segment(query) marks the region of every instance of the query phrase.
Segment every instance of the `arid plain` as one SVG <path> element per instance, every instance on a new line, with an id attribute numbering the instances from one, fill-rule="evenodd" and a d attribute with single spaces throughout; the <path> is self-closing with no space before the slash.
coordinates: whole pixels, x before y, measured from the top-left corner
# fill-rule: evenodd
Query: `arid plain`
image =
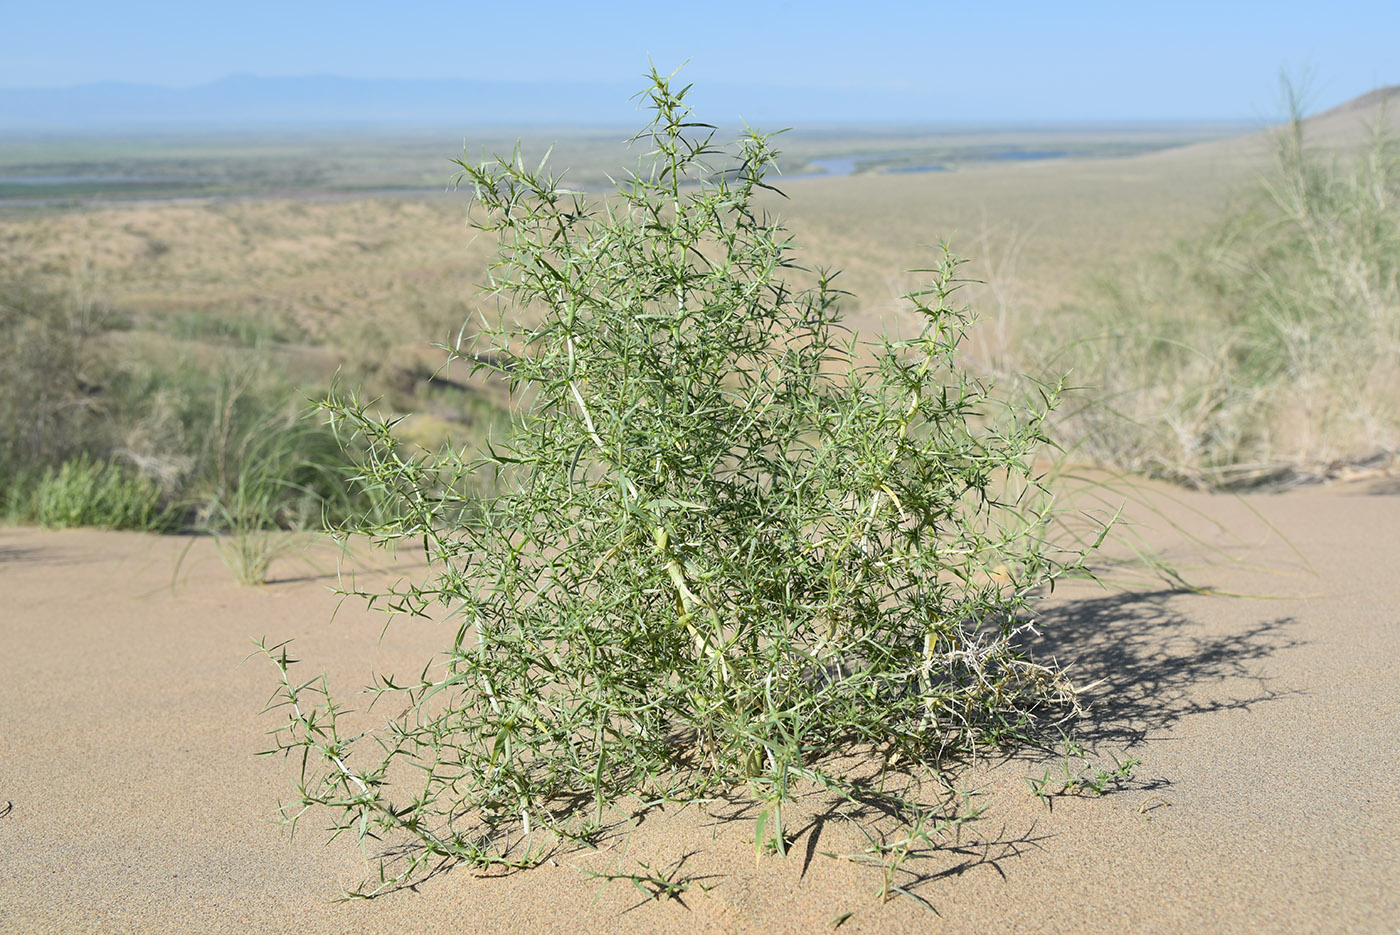
<path id="1" fill-rule="evenodd" d="M 799 796 L 790 856 L 755 859 L 752 816 L 741 801 L 617 814 L 597 850 L 561 843 L 541 867 L 499 875 L 454 867 L 371 901 L 334 901 L 375 869 L 348 835 L 327 845 L 314 817 L 291 839 L 269 819 L 294 789 L 296 763 L 263 758 L 275 672 L 251 641 L 294 639 L 296 654 L 343 686 L 364 684 L 372 672 L 409 671 L 442 646 L 444 624 L 384 619 L 333 593 L 338 580 L 387 581 L 415 573 L 415 558 L 358 548 L 345 557 L 324 541 L 277 556 L 262 587 L 237 586 L 209 537 L 0 526 L 0 862 L 0 931 L 677 931 L 827 931 L 1395 932 L 1400 925 L 1400 745 L 1400 618 L 1395 610 L 1393 568 L 1400 559 L 1400 487 L 1382 459 L 1339 466 L 1325 482 L 1219 494 L 1118 475 L 1099 488 L 1067 480 L 1066 503 L 1097 510 L 1127 509 L 1100 567 L 1106 586 L 1074 583 L 1045 604 L 1037 652 L 1069 666 L 1087 705 L 1072 751 L 1061 744 L 960 765 L 946 777 L 982 814 L 903 862 L 894 882 L 906 890 L 880 901 L 880 870 L 851 859 L 869 844 L 823 796 Z M 339 368 L 412 416 L 403 431 L 426 444 L 481 437 L 501 388 L 432 376 L 445 341 L 475 312 L 492 246 L 466 228 L 464 195 L 323 193 L 292 198 L 249 195 L 56 207 L 8 206 L 0 213 L 0 258 L 5 275 L 103 305 L 123 322 L 101 335 L 102 352 L 277 370 L 298 386 L 319 387 Z M 952 171 L 793 178 L 769 206 L 787 216 L 804 261 L 843 268 L 850 326 L 863 333 L 906 327 L 899 299 L 942 238 L 969 259 L 967 297 L 981 318 L 966 351 L 992 369 L 1062 309 L 1214 222 L 1269 164 L 1268 140 L 1252 134 L 1124 156 L 971 162 Z M 1314 139 L 1348 153 L 1370 103 L 1314 121 Z M 1044 778 L 1107 767 L 1130 757 L 1141 762 L 1098 794 Z M 672 896 L 601 875 L 631 873 L 642 864 L 679 884 Z"/>

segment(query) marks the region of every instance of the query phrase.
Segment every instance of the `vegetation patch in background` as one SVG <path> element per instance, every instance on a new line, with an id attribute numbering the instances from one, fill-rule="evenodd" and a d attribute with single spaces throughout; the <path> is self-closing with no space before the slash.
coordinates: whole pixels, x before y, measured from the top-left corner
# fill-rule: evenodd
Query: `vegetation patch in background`
<path id="1" fill-rule="evenodd" d="M 1392 462 L 1400 448 L 1400 213 L 1400 146 L 1380 113 L 1369 143 L 1358 152 L 1327 155 L 1310 149 L 1294 96 L 1294 119 L 1275 135 L 1275 163 L 1254 197 L 1200 238 L 1187 241 L 1133 275 L 1105 286 L 1102 302 L 1058 311 L 1052 326 L 1026 329 L 1031 359 L 1049 360 L 1053 372 L 1071 371 L 1087 402 L 1061 423 L 1067 436 L 1080 438 L 1076 451 L 1093 461 L 1200 486 L 1236 486 L 1330 476 L 1348 464 Z"/>
<path id="2" fill-rule="evenodd" d="M 291 542 L 284 533 L 316 529 L 364 506 L 346 491 L 352 461 L 329 428 L 308 417 L 307 391 L 277 373 L 260 334 L 218 330 L 235 339 L 230 347 L 148 345 L 131 341 L 131 319 L 79 294 L 60 295 L 11 285 L 0 303 L 0 340 L 12 351 L 0 359 L 0 509 L 8 520 L 58 528 L 89 526 L 123 529 L 198 531 L 218 535 L 226 559 L 240 581 L 259 584 L 266 576 L 268 562 Z M 212 318 L 175 318 L 167 335 L 177 337 L 191 320 L 207 324 Z"/>

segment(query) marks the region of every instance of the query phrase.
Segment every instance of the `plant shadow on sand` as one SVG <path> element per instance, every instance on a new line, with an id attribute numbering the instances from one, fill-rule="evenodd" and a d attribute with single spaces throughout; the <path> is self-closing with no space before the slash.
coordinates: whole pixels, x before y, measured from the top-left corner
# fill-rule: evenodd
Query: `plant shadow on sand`
<path id="1" fill-rule="evenodd" d="M 806 880 L 818 860 L 853 865 L 877 904 L 904 895 L 936 915 L 940 914 L 928 886 L 986 867 L 1006 879 L 1004 863 L 1038 847 L 1050 837 L 1036 822 L 990 824 L 973 794 L 954 791 L 938 778 L 920 777 L 873 763 L 870 778 L 854 782 L 842 797 L 816 789 L 795 792 L 789 803 L 793 822 L 784 834 L 785 859 L 774 855 L 774 846 L 759 849 L 767 854 L 753 865 L 784 875 L 791 863 L 797 882 Z M 555 839 L 537 850 L 525 837 L 500 849 L 501 864 L 483 869 L 450 857 L 434 862 L 426 872 L 369 894 L 362 890 L 345 894 L 346 898 L 401 898 L 442 882 L 441 878 L 464 872 L 480 880 L 500 879 L 522 873 L 580 872 L 597 884 L 595 903 L 613 883 L 625 883 L 641 897 L 626 900 L 618 914 L 634 912 L 649 903 L 673 902 L 690 912 L 693 897 L 721 888 L 746 874 L 734 871 L 734 837 L 751 837 L 754 818 L 764 805 L 736 789 L 700 803 L 645 803 L 630 811 L 617 811 L 586 840 Z M 388 868 L 422 854 L 416 842 L 388 846 L 378 852 Z M 689 810 L 699 819 L 675 825 L 671 822 Z M 665 859 L 676 844 L 689 845 L 677 859 Z"/>
<path id="2" fill-rule="evenodd" d="M 35 562 L 39 561 L 40 550 L 20 546 L 0 545 L 0 564 L 27 562 Z"/>
<path id="3" fill-rule="evenodd" d="M 1078 750 L 1087 768 L 1097 751 L 1127 751 L 1167 734 L 1185 720 L 1199 716 L 1248 709 L 1303 691 L 1277 682 L 1265 665 L 1275 654 L 1303 646 L 1307 642 L 1288 633 L 1296 621 L 1284 616 L 1245 622 L 1227 632 L 1210 632 L 1186 605 L 1202 598 L 1185 591 L 1165 589 L 1122 593 L 1065 601 L 1044 610 L 1038 617 L 1039 634 L 1028 647 L 1036 658 L 1058 658 L 1078 685 L 1095 687 L 1083 701 L 1085 712 L 1056 743 L 1043 733 L 992 766 L 1014 770 L 1068 758 L 1066 747 Z M 922 890 L 936 881 L 988 867 L 1005 879 L 1004 864 L 1039 848 L 1055 834 L 1035 820 L 1017 827 L 1015 818 L 989 830 L 990 812 L 968 807 L 962 824 L 948 801 L 936 817 L 943 830 L 907 848 L 893 868 L 896 891 L 937 912 Z M 858 794 L 808 817 L 792 837 L 794 846 L 804 838 L 803 877 L 817 854 L 851 860 L 883 872 L 891 842 L 907 834 L 910 813 L 871 786 L 869 797 Z M 832 855 L 818 843 L 825 825 L 853 818 L 861 824 L 891 829 L 886 841 L 853 855 Z M 1121 792 L 1156 793 L 1173 785 L 1171 777 L 1134 778 L 1130 767 L 1097 792 L 1081 781 L 1060 795 L 1099 797 Z M 739 803 L 724 819 L 747 819 L 755 806 Z M 981 804 L 996 810 L 995 798 Z"/>
<path id="4" fill-rule="evenodd" d="M 1054 658 L 1066 666 L 1077 686 L 1095 686 L 1084 700 L 1087 712 L 1075 725 L 1074 735 L 1086 743 L 1131 747 L 1163 734 L 1188 717 L 1228 710 L 1245 709 L 1300 691 L 1276 685 L 1261 663 L 1276 653 L 1304 645 L 1305 641 L 1287 635 L 1295 619 L 1283 616 L 1251 623 L 1224 633 L 1209 633 L 1180 605 L 1200 597 L 1173 589 L 1073 600 L 1044 610 L 1036 621 L 1040 634 L 1029 647 L 1038 659 Z"/>

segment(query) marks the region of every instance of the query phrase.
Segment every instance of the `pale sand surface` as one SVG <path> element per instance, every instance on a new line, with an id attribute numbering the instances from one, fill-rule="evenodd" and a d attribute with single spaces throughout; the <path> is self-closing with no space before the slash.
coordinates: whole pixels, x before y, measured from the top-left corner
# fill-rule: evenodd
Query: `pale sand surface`
<path id="1" fill-rule="evenodd" d="M 561 850 L 552 866 L 490 879 L 458 868 L 372 902 L 331 902 L 370 871 L 351 842 L 325 844 L 315 821 L 293 843 L 269 821 L 275 800 L 292 792 L 292 764 L 253 757 L 273 720 L 256 715 L 274 685 L 271 665 L 248 657 L 251 637 L 293 638 L 307 677 L 325 667 L 345 693 L 367 682 L 369 670 L 409 671 L 447 639 L 437 624 L 399 623 L 379 647 L 380 620 L 347 603 L 333 623 L 332 580 L 296 561 L 282 561 L 265 589 L 238 589 L 205 541 L 195 543 L 172 590 L 172 571 L 187 540 L 101 532 L 0 529 L 0 807 L 13 803 L 0 825 L 0 932 L 359 932 L 824 931 L 845 912 L 844 932 L 1396 932 L 1400 923 L 1400 490 L 1382 483 L 1237 499 L 1175 493 L 1170 508 L 1198 536 L 1268 570 L 1228 564 L 1194 569 L 1195 577 L 1220 588 L 1283 597 L 1253 600 L 1166 593 L 1122 594 L 1077 587 L 1046 614 L 1047 643 L 1087 682 L 1105 678 L 1083 734 L 1102 756 L 1128 751 L 1144 760 L 1132 785 L 1102 798 L 1060 798 L 1049 812 L 1028 792 L 1023 778 L 1039 768 L 1022 760 L 990 764 L 962 778 L 987 790 L 985 816 L 903 878 L 938 914 L 901 895 L 883 906 L 872 897 L 876 874 L 820 854 L 857 849 L 859 835 L 811 799 L 798 804 L 792 856 L 754 861 L 751 821 L 724 821 L 695 807 L 648 813 L 630 837 L 613 836 L 602 853 Z M 648 902 L 626 882 L 602 888 L 578 869 L 672 864 L 687 855 L 682 873 L 700 881 L 678 902 Z M 1152 535 L 1173 556 L 1189 561 L 1191 551 L 1170 530 Z M 1261 511 L 1307 557 L 1315 574 L 1250 511 Z"/>

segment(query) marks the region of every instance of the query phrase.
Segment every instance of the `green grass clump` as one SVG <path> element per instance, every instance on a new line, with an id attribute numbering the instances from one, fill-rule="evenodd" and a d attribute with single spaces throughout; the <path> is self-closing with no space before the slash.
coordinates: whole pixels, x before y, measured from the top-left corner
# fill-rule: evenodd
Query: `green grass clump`
<path id="1" fill-rule="evenodd" d="M 423 550 L 432 565 L 426 577 L 368 597 L 400 613 L 449 615 L 448 646 L 412 679 L 378 675 L 374 689 L 393 714 L 369 733 L 350 733 L 324 679 L 293 678 L 285 647 L 264 647 L 283 677 L 271 706 L 284 712 L 273 746 L 304 764 L 289 822 L 319 808 L 337 829 L 414 844 L 406 874 L 439 857 L 485 865 L 529 863 L 541 851 L 509 844 L 542 829 L 587 839 L 622 800 L 691 800 L 742 789 L 758 803 L 756 841 L 786 852 L 785 806 L 800 786 L 855 796 L 850 754 L 871 754 L 929 769 L 1065 698 L 1059 673 L 1028 658 L 1020 644 L 1034 596 L 1082 561 L 1048 541 L 1051 501 L 1034 467 L 1056 386 L 1026 410 L 1001 401 L 959 365 L 958 349 L 971 315 L 953 303 L 960 261 L 945 251 L 926 273 L 929 286 L 909 295 L 918 333 L 861 344 L 844 333 L 832 276 L 799 267 L 782 227 L 753 204 L 777 155 L 769 137 L 752 131 L 728 154 L 663 76 L 653 73 L 646 159 L 609 200 L 591 201 L 517 157 L 461 165 L 475 198 L 475 224 L 501 238 L 489 293 L 536 323 L 487 326 L 461 356 L 511 384 L 512 431 L 480 458 L 412 451 L 352 396 L 325 403 L 332 425 L 365 448 L 359 481 L 383 507 L 379 518 L 343 529 Z M 484 474 L 492 494 L 463 494 Z"/>
<path id="2" fill-rule="evenodd" d="M 321 529 L 324 522 L 340 522 L 359 505 L 346 484 L 350 466 L 335 434 L 326 427 L 295 412 L 269 415 L 236 430 L 221 455 L 221 469 L 201 511 L 203 528 L 216 535 L 220 556 L 241 585 L 264 584 L 273 559 L 296 549 L 302 533 Z"/>
<path id="3" fill-rule="evenodd" d="M 288 342 L 296 334 L 290 326 L 264 317 L 213 313 L 202 310 L 189 309 L 171 316 L 161 330 L 175 338 L 186 340 L 206 340 L 224 342 L 251 348 Z"/>
<path id="4" fill-rule="evenodd" d="M 45 473 L 38 482 L 32 495 L 32 516 L 38 524 L 47 528 L 95 527 L 123 530 L 160 531 L 171 525 L 171 512 L 164 503 L 160 489 L 149 480 L 118 464 L 97 462 L 83 455 Z"/>

